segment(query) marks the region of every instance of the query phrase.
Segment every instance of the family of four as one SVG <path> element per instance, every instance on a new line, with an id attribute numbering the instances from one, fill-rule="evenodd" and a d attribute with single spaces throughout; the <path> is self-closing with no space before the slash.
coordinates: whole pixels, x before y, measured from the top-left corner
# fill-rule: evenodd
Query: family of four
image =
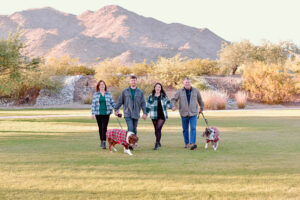
<path id="1" fill-rule="evenodd" d="M 161 130 L 168 116 L 167 108 L 171 109 L 175 112 L 176 108 L 176 103 L 179 102 L 179 110 L 181 117 L 185 148 L 190 147 L 191 150 L 197 149 L 196 138 L 197 114 L 203 111 L 204 105 L 199 91 L 191 86 L 191 82 L 189 78 L 185 78 L 183 82 L 184 86 L 183 88 L 178 90 L 174 96 L 170 101 L 163 87 L 160 83 L 156 83 L 152 92 L 148 97 L 146 103 L 143 91 L 137 88 L 137 76 L 130 76 L 130 86 L 124 89 L 118 99 L 117 103 L 115 103 L 110 92 L 109 92 L 105 83 L 102 79 L 97 83 L 96 92 L 93 97 L 91 109 L 92 115 L 92 119 L 96 118 L 99 130 L 100 141 L 101 141 L 100 147 L 106 149 L 106 132 L 110 116 L 113 112 L 113 108 L 116 116 L 119 114 L 119 109 L 123 106 L 124 117 L 129 131 L 137 135 L 137 127 L 141 109 L 143 113 L 142 117 L 145 121 L 149 114 L 154 126 L 156 140 L 154 150 L 158 150 L 161 145 L 160 141 L 161 139 Z"/>

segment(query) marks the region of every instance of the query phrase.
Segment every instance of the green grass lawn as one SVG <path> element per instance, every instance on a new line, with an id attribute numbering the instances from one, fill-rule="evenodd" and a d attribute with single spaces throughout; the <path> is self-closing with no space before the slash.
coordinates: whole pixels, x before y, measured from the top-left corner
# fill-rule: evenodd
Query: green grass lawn
<path id="1" fill-rule="evenodd" d="M 197 140 L 198 148 L 194 151 L 182 148 L 184 145 L 180 119 L 176 113 L 170 113 L 171 117 L 166 123 L 163 129 L 162 146 L 158 151 L 152 150 L 154 146 L 154 135 L 151 120 L 140 120 L 138 128 L 139 146 L 134 152 L 132 157 L 122 152 L 122 147 L 117 145 L 118 152 L 112 153 L 99 148 L 99 139 L 96 122 L 87 117 L 41 118 L 37 119 L 0 119 L 0 199 L 129 199 L 296 199 L 300 199 L 300 110 L 268 110 L 264 111 L 229 111 L 209 112 L 205 113 L 211 125 L 218 127 L 221 132 L 221 140 L 217 152 L 210 149 L 204 152 L 204 139 L 199 136 L 205 128 L 202 118 L 198 122 L 198 135 Z M 75 114 L 89 114 L 89 110 L 0 110 L 0 116 L 24 115 Z M 119 126 L 114 116 L 109 123 L 110 128 Z M 123 127 L 127 126 L 122 118 Z"/>

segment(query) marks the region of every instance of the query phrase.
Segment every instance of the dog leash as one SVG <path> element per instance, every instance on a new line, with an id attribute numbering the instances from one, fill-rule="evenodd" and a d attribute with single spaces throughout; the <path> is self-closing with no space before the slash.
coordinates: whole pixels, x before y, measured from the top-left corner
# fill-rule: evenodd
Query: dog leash
<path id="1" fill-rule="evenodd" d="M 209 128 L 208 121 L 205 117 L 203 113 L 204 112 L 199 112 L 198 117 L 199 120 L 200 113 L 201 113 L 204 119 L 207 126 L 207 128 Z"/>
<path id="2" fill-rule="evenodd" d="M 123 114 L 118 114 L 117 119 L 118 122 L 122 130 L 123 130 L 123 128 L 119 120 L 120 117 L 121 119 L 122 115 Z"/>

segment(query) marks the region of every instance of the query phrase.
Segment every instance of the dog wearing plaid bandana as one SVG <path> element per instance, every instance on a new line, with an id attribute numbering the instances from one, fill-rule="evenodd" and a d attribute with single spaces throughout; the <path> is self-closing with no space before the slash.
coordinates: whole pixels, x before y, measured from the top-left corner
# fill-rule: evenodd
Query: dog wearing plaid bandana
<path id="1" fill-rule="evenodd" d="M 107 140 L 109 145 L 109 151 L 112 152 L 111 149 L 112 147 L 115 152 L 118 150 L 115 147 L 116 144 L 120 144 L 124 146 L 124 153 L 126 153 L 130 155 L 131 156 L 133 155 L 130 150 L 129 147 L 130 144 L 134 149 L 139 138 L 132 132 L 119 129 L 109 129 L 106 133 Z"/>

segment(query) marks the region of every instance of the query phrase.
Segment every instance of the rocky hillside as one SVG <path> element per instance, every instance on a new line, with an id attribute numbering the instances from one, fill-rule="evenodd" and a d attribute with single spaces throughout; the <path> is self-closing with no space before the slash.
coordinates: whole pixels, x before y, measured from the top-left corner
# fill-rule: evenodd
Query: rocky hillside
<path id="1" fill-rule="evenodd" d="M 117 58 L 123 63 L 130 63 L 133 61 L 142 62 L 145 58 L 148 62 L 154 61 L 160 56 L 171 57 L 179 53 L 190 58 L 205 58 L 216 59 L 218 50 L 220 49 L 222 42 L 226 41 L 206 28 L 201 29 L 187 26 L 177 23 L 167 24 L 152 18 L 147 18 L 127 10 L 118 6 L 107 6 L 95 11 L 87 11 L 77 16 L 72 14 L 64 13 L 49 7 L 37 9 L 30 9 L 8 15 L 0 15 L 0 38 L 6 38 L 9 31 L 15 31 L 17 27 L 24 29 L 23 39 L 27 41 L 27 52 L 32 56 L 58 56 L 68 54 L 72 57 L 79 57 L 82 63 L 93 63 L 106 58 Z"/>

